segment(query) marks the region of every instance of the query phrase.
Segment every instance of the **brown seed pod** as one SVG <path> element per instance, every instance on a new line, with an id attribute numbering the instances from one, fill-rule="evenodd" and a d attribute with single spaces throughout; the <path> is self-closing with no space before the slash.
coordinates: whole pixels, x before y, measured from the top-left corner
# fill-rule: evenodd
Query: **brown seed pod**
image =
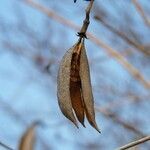
<path id="1" fill-rule="evenodd" d="M 67 51 L 62 60 L 60 64 L 60 66 L 58 74 L 58 81 L 57 79 L 58 84 L 57 88 L 58 92 L 57 91 L 58 101 L 59 105 L 62 112 L 66 117 L 70 120 L 78 127 L 78 125 L 75 117 L 73 113 L 71 101 L 70 94 L 70 74 L 71 62 L 73 51 L 76 45 L 75 45 Z"/>
<path id="2" fill-rule="evenodd" d="M 86 116 L 90 124 L 99 132 L 101 131 L 99 130 L 95 120 L 95 119 L 94 102 L 92 90 L 90 75 L 89 65 L 84 44 L 83 44 L 81 53 L 80 64 L 80 73 L 82 88 L 82 92 L 84 99 L 85 110 Z"/>
<path id="3" fill-rule="evenodd" d="M 86 115 L 87 119 L 92 126 L 93 126 L 99 133 L 100 131 L 97 126 L 95 119 L 94 103 L 93 98 L 91 83 L 90 76 L 89 66 L 85 48 L 84 44 L 84 40 L 79 40 L 73 47 L 68 50 L 61 61 L 58 76 L 58 91 L 57 96 L 58 94 L 58 100 L 60 108 L 63 114 L 70 120 L 78 127 L 76 117 L 80 123 L 84 126 L 84 116 Z"/>

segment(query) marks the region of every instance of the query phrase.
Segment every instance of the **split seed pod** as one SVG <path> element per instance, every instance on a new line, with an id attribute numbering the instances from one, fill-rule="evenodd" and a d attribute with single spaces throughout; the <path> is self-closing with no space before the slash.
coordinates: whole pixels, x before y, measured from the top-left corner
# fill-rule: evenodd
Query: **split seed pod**
<path id="1" fill-rule="evenodd" d="M 87 119 L 90 124 L 99 132 L 100 132 L 96 123 L 95 118 L 94 103 L 91 84 L 90 75 L 90 73 L 88 61 L 84 44 L 84 39 L 78 41 L 75 45 L 68 50 L 64 56 L 60 64 L 60 66 L 58 74 L 58 94 L 57 92 L 59 106 L 63 114 L 70 120 L 78 127 L 77 119 L 85 128 L 84 121 L 85 115 Z"/>

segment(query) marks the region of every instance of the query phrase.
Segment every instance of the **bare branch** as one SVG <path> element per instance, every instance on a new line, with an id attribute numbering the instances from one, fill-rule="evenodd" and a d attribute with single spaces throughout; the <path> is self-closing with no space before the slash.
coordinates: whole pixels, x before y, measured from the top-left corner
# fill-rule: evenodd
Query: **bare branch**
<path id="1" fill-rule="evenodd" d="M 136 141 L 130 143 L 117 149 L 118 150 L 125 150 L 129 148 L 134 147 L 138 145 L 146 142 L 150 140 L 150 135 L 148 136 L 147 136 L 143 138 Z"/>

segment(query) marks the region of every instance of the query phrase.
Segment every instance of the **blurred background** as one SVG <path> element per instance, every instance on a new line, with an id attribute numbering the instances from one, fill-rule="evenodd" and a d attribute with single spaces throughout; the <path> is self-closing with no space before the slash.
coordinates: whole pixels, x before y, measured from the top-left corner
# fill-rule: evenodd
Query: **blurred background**
<path id="1" fill-rule="evenodd" d="M 64 149 L 69 150 L 113 150 L 125 144 L 150 134 L 150 14 L 150 9 L 149 0 L 95 0 L 91 16 L 91 22 L 88 30 L 90 33 L 85 43 L 90 66 L 93 91 L 95 101 L 96 119 L 99 127 L 102 133 L 100 134 L 86 123 L 86 128 L 81 127 L 78 129 L 62 115 L 57 102 L 57 74 L 60 61 L 64 54 L 78 39 L 76 35 L 82 25 L 83 20 L 85 16 L 85 9 L 88 3 L 82 0 L 78 0 L 75 4 L 72 0 L 1 0 L 0 11 L 0 141 L 17 150 L 22 135 L 26 130 L 34 121 L 41 120 L 45 125 L 37 127 L 36 136 L 35 150 L 60 150 Z M 148 150 L 150 147 L 150 143 L 145 143 L 137 147 L 133 150 Z M 91 35 L 96 37 L 92 39 Z"/>

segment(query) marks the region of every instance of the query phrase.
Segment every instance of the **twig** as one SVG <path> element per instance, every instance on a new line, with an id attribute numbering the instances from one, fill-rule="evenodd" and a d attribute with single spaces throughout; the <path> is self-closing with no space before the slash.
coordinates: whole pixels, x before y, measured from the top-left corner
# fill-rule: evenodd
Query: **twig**
<path id="1" fill-rule="evenodd" d="M 149 18 L 146 18 L 148 17 L 144 14 L 146 13 L 144 12 L 142 7 L 137 0 L 132 0 L 133 3 L 141 17 L 145 23 L 146 25 L 150 27 L 150 22 Z"/>
<path id="2" fill-rule="evenodd" d="M 8 150 L 13 150 L 13 148 L 12 148 L 1 142 L 0 141 L 0 146 L 1 146 Z"/>
<path id="3" fill-rule="evenodd" d="M 90 21 L 90 14 L 93 4 L 94 0 L 91 0 L 87 8 L 86 9 L 86 16 L 84 21 L 83 22 L 82 28 L 81 29 L 79 33 L 78 31 L 78 36 L 80 36 L 80 38 L 88 38 L 86 36 L 86 32 L 88 28 Z"/>
<path id="4" fill-rule="evenodd" d="M 135 146 L 141 144 L 150 140 L 150 136 L 147 136 L 143 138 L 136 141 L 132 142 L 117 149 L 118 150 L 126 150 L 127 149 Z"/>
<path id="5" fill-rule="evenodd" d="M 90 37 L 91 41 L 92 41 L 100 47 L 101 47 L 106 50 L 105 51 L 105 52 L 112 57 L 124 67 L 131 75 L 143 85 L 146 89 L 150 89 L 150 81 L 145 79 L 143 75 L 132 65 L 129 63 L 127 59 L 114 49 L 109 46 L 102 41 L 94 35 L 92 33 L 88 33 L 88 37 Z M 75 30 L 80 30 L 80 27 L 73 23 L 74 22 L 69 21 L 63 17 L 57 14 L 51 10 L 50 10 L 38 3 L 34 1 L 30 0 L 25 0 L 29 5 L 37 9 L 58 22 Z"/>
<path id="6" fill-rule="evenodd" d="M 138 50 L 144 53 L 144 54 L 149 56 L 150 54 L 150 52 L 145 49 L 145 47 L 135 42 L 127 36 L 122 32 L 113 27 L 112 25 L 107 22 L 102 18 L 96 15 L 97 16 L 94 16 L 95 19 L 100 22 L 107 28 L 112 32 L 114 33 L 126 42 L 137 49 Z"/>

